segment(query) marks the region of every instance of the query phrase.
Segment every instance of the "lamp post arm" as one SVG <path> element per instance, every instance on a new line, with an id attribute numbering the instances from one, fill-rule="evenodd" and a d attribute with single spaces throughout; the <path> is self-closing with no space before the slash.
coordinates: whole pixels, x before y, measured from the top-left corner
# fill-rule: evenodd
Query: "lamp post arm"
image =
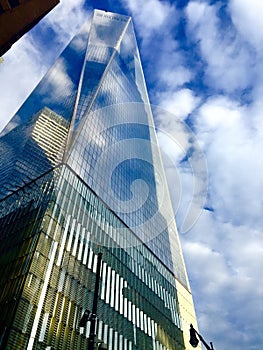
<path id="1" fill-rule="evenodd" d="M 198 333 L 196 332 L 199 337 L 200 340 L 203 344 L 207 350 L 213 350 L 213 346 L 211 342 L 211 347 L 207 344 L 203 337 Z"/>
<path id="2" fill-rule="evenodd" d="M 194 329 L 195 332 L 198 336 L 200 340 L 203 344 L 207 350 L 214 350 L 212 342 L 210 342 L 211 347 L 210 347 L 201 335 Z"/>

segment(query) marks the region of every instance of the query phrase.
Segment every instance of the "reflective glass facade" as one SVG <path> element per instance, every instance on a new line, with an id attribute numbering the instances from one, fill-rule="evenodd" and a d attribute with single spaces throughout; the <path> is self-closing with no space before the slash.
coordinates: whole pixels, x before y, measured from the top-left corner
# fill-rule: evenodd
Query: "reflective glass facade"
<path id="1" fill-rule="evenodd" d="M 129 17 L 96 10 L 89 29 L 87 25 L 71 42 L 1 134 L 0 143 L 0 267 L 3 272 L 0 282 L 0 306 L 3 311 L 0 317 L 0 344 L 5 349 L 87 349 L 90 332 L 90 320 L 81 328 L 79 322 L 85 310 L 92 310 L 98 252 L 102 253 L 101 287 L 99 293 L 97 327 L 97 338 L 113 350 L 118 349 L 184 349 L 188 347 L 185 340 L 185 324 L 195 323 L 194 310 L 163 169 L 132 23 Z"/>

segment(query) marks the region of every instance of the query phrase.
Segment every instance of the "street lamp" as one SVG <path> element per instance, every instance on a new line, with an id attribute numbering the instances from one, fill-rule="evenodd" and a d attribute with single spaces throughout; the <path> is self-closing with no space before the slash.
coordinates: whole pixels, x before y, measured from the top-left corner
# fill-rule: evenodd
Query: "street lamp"
<path id="1" fill-rule="evenodd" d="M 198 345 L 199 341 L 197 337 L 198 336 L 200 340 L 206 348 L 208 350 L 214 350 L 212 342 L 210 342 L 210 346 L 208 345 L 204 339 L 195 329 L 191 323 L 190 328 L 190 338 L 189 342 L 195 349 Z"/>
<path id="2" fill-rule="evenodd" d="M 88 350 L 95 350 L 96 344 L 96 343 L 99 344 L 98 349 L 103 350 L 107 350 L 107 346 L 101 341 L 96 341 L 95 339 L 96 327 L 97 309 L 99 293 L 100 281 L 100 274 L 102 258 L 102 253 L 98 253 L 97 265 L 96 270 L 96 277 L 93 302 L 92 311 L 91 313 L 89 310 L 85 310 L 83 315 L 79 323 L 79 327 L 85 327 L 86 323 L 90 320 L 90 334 L 89 339 Z"/>

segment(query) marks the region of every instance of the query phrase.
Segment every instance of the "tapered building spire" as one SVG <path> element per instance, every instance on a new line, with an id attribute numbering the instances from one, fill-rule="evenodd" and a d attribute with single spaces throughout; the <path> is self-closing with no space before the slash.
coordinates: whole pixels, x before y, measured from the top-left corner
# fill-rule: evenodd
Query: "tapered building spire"
<path id="1" fill-rule="evenodd" d="M 12 349 L 85 348 L 89 340 L 89 320 L 79 328 L 79 322 L 85 312 L 91 309 L 94 296 L 94 282 L 98 252 L 102 253 L 101 289 L 98 298 L 97 338 L 111 349 L 183 349 L 188 346 L 184 338 L 184 328 L 188 330 L 190 323 L 195 323 L 193 304 L 161 158 L 131 17 L 96 10 L 90 23 L 70 43 L 3 131 L 0 140 L 1 163 L 0 168 L 1 189 L 0 196 L 1 253 L 0 264 L 4 272 L 0 286 L 3 313 L 1 321 L 2 344 Z M 187 301 L 187 313 L 181 307 L 182 299 Z"/>

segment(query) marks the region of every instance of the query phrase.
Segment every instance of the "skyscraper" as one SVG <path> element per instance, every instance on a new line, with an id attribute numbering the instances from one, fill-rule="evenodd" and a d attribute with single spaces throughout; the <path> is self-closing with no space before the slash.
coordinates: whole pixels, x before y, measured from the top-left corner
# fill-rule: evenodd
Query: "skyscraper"
<path id="1" fill-rule="evenodd" d="M 167 187 L 132 22 L 130 17 L 95 10 L 90 26 L 86 25 L 67 47 L 3 131 L 0 140 L 0 177 L 1 181 L 0 204 L 0 266 L 3 273 L 0 281 L 1 331 L 1 346 L 10 349 L 87 349 L 90 333 L 90 320 L 80 323 L 85 311 L 92 309 L 98 254 L 102 252 L 101 287 L 99 292 L 97 318 L 97 341 L 106 343 L 108 349 L 172 349 L 188 349 L 188 330 L 190 323 L 195 324 L 194 308 Z"/>

